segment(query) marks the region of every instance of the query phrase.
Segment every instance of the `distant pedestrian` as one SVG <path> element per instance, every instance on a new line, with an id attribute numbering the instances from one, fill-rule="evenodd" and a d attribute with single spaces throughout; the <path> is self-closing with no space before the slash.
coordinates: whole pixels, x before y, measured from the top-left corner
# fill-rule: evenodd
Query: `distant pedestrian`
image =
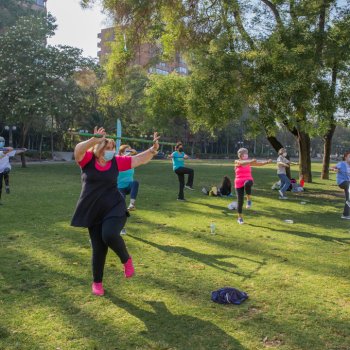
<path id="1" fill-rule="evenodd" d="M 193 169 L 184 166 L 184 160 L 190 157 L 184 153 L 183 146 L 182 142 L 178 142 L 175 147 L 175 151 L 170 155 L 168 157 L 172 159 L 174 172 L 177 174 L 179 182 L 179 189 L 178 198 L 176 198 L 180 201 L 185 201 L 184 194 L 184 188 L 191 190 L 193 190 L 194 173 Z M 185 186 L 185 174 L 189 175 Z"/>

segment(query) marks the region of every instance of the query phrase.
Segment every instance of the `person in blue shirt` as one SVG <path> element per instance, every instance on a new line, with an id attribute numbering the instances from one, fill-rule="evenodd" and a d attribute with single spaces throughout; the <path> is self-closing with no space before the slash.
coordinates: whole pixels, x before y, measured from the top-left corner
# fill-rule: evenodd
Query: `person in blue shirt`
<path id="1" fill-rule="evenodd" d="M 179 182 L 179 186 L 178 201 L 185 201 L 184 194 L 184 188 L 191 190 L 193 190 L 194 170 L 184 166 L 184 160 L 190 158 L 183 152 L 183 146 L 182 142 L 178 142 L 175 147 L 175 151 L 168 157 L 172 159 L 174 172 L 177 174 Z M 188 176 L 187 182 L 185 186 L 185 177 L 186 173 Z"/>
<path id="2" fill-rule="evenodd" d="M 126 195 L 130 194 L 130 203 L 128 207 L 128 211 L 136 210 L 135 204 L 138 192 L 139 186 L 139 182 L 134 179 L 134 169 L 128 169 L 130 170 L 119 172 L 117 182 L 117 186 L 120 193 L 126 198 Z M 119 149 L 119 156 L 132 156 L 138 153 L 128 145 L 121 145 Z"/>
<path id="3" fill-rule="evenodd" d="M 339 162 L 335 167 L 331 168 L 330 169 L 336 172 L 336 180 L 337 184 L 340 188 L 344 190 L 345 196 L 345 203 L 344 207 L 343 214 L 340 218 L 350 220 L 350 204 L 349 197 L 350 175 L 350 152 L 346 152 L 343 157 L 343 161 Z"/>

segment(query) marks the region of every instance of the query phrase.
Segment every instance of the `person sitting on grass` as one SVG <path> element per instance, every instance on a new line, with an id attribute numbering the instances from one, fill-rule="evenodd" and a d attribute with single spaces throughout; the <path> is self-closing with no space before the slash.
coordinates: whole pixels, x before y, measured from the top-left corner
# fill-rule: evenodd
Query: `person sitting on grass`
<path id="1" fill-rule="evenodd" d="M 343 157 L 343 161 L 339 162 L 336 166 L 330 168 L 330 170 L 332 170 L 336 172 L 336 182 L 339 187 L 344 190 L 345 200 L 345 202 L 342 216 L 340 217 L 343 219 L 350 220 L 350 204 L 349 197 L 350 175 L 350 152 L 346 152 Z"/>
<path id="2" fill-rule="evenodd" d="M 114 251 L 124 266 L 124 274 L 127 279 L 134 275 L 134 268 L 132 258 L 129 254 L 124 241 L 120 233 L 126 222 L 128 214 L 125 199 L 117 189 L 116 180 L 119 171 L 125 171 L 148 163 L 157 153 L 159 146 L 158 142 L 159 136 L 154 132 L 153 146 L 147 150 L 134 156 L 122 156 L 116 155 L 116 149 L 115 140 L 105 138 L 106 133 L 103 127 L 95 127 L 94 133 L 104 137 L 93 137 L 76 145 L 74 152 L 75 160 L 81 169 L 82 190 L 71 222 L 71 226 L 88 228 L 92 249 L 92 268 L 93 274 L 92 293 L 99 296 L 104 295 L 104 289 L 102 284 L 104 269 L 108 248 Z"/>
<path id="3" fill-rule="evenodd" d="M 178 201 L 185 201 L 184 194 L 184 188 L 191 190 L 193 190 L 194 170 L 184 166 L 184 160 L 190 158 L 183 152 L 183 146 L 182 142 L 178 142 L 175 147 L 175 151 L 167 157 L 172 159 L 174 172 L 177 174 L 179 182 L 179 186 Z M 188 174 L 188 180 L 185 186 L 185 175 Z"/>
<path id="4" fill-rule="evenodd" d="M 246 208 L 250 209 L 252 205 L 251 196 L 251 191 L 253 184 L 253 179 L 251 171 L 251 166 L 263 166 L 272 162 L 271 158 L 267 161 L 259 162 L 255 159 L 249 159 L 248 149 L 244 148 L 240 148 L 237 153 L 239 158 L 235 162 L 235 188 L 238 202 L 237 206 L 238 216 L 237 222 L 240 224 L 244 224 L 242 213 L 244 200 L 244 195 L 246 192 L 247 202 Z"/>
<path id="5" fill-rule="evenodd" d="M 226 196 L 231 197 L 232 195 L 232 187 L 230 178 L 228 176 L 224 176 L 222 182 L 221 186 L 219 188 L 215 186 L 212 187 L 211 190 L 208 190 L 204 187 L 203 186 L 202 192 L 207 195 L 220 196 Z"/>

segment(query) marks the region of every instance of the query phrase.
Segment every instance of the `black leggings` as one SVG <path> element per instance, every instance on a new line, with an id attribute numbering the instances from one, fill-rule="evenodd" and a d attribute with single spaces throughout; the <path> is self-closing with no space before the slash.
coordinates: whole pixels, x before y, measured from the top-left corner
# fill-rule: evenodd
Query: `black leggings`
<path id="1" fill-rule="evenodd" d="M 240 188 L 236 188 L 237 199 L 238 201 L 237 209 L 239 214 L 243 214 L 242 213 L 244 198 L 244 193 L 248 194 L 246 195 L 251 195 L 251 190 L 253 185 L 253 181 L 251 180 L 247 180 L 244 184 L 244 186 Z"/>
<path id="2" fill-rule="evenodd" d="M 3 182 L 4 179 L 5 185 L 5 186 L 9 187 L 9 176 L 10 170 L 9 168 L 5 168 L 3 172 L 1 173 L 0 174 L 0 198 L 1 198 Z"/>
<path id="3" fill-rule="evenodd" d="M 108 248 L 112 249 L 118 256 L 123 264 L 126 263 L 130 256 L 129 255 L 124 241 L 120 235 L 120 233 L 126 222 L 126 216 L 122 217 L 109 217 L 102 222 L 102 223 L 88 228 L 90 236 L 92 248 L 92 261 L 93 281 L 98 283 L 102 282 L 104 269 Z"/>
<path id="4" fill-rule="evenodd" d="M 344 190 L 345 194 L 345 201 L 349 201 L 349 188 L 350 182 L 348 181 L 343 181 L 339 186 L 340 188 Z M 350 215 L 350 211 L 349 207 L 345 202 L 343 213 L 344 216 L 348 216 Z"/>
<path id="5" fill-rule="evenodd" d="M 177 174 L 179 181 L 179 188 L 178 199 L 184 199 L 184 194 L 185 178 L 185 174 L 188 174 L 187 186 L 192 187 L 193 185 L 194 176 L 194 172 L 193 169 L 188 168 L 184 167 L 181 167 L 175 170 L 176 175 Z"/>

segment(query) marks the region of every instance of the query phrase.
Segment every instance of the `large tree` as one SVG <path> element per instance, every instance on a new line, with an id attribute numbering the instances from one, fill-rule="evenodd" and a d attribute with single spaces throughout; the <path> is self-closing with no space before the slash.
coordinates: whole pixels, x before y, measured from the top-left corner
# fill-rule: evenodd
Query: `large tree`
<path id="1" fill-rule="evenodd" d="M 29 129 L 34 125 L 50 125 L 51 130 L 58 121 L 53 118 L 63 115 L 59 112 L 71 110 L 68 106 L 74 101 L 74 95 L 69 95 L 66 88 L 76 72 L 82 68 L 88 66 L 90 62 L 81 56 L 81 50 L 65 46 L 53 47 L 46 44 L 47 38 L 54 34 L 55 26 L 54 19 L 50 16 L 46 17 L 30 15 L 19 18 L 16 23 L 0 35 L 0 114 L 1 120 L 21 126 L 21 146 L 24 147 Z"/>
<path id="2" fill-rule="evenodd" d="M 312 180 L 310 150 L 310 138 L 316 133 L 324 136 L 325 142 L 324 177 L 327 177 L 331 138 L 336 124 L 335 112 L 339 109 L 339 90 L 338 77 L 347 73 L 349 50 L 346 39 L 349 29 L 348 21 L 349 1 L 331 0 L 262 0 L 258 1 L 236 0 L 173 0 L 169 1 L 151 0 L 147 1 L 127 0 L 115 1 L 103 0 L 103 5 L 113 14 L 117 25 L 125 32 L 130 52 L 142 41 L 151 41 L 162 46 L 165 58 L 180 49 L 187 52 L 188 60 L 192 65 L 193 74 L 199 71 L 203 82 L 212 80 L 222 92 L 221 101 L 224 111 L 236 99 L 241 99 L 241 105 L 247 105 L 261 116 L 264 128 L 274 130 L 274 124 L 284 125 L 295 137 L 299 145 L 300 171 L 308 182 Z M 225 62 L 225 57 L 231 58 L 231 72 L 226 72 L 222 80 L 229 84 L 238 84 L 224 88 L 212 73 L 220 74 L 215 69 L 220 67 L 220 62 Z M 208 95 L 208 89 L 202 89 L 202 100 L 209 100 L 214 106 L 219 104 L 220 99 L 213 94 Z M 205 79 L 199 57 L 209 64 L 211 58 L 216 57 L 218 61 L 213 64 L 213 70 L 208 69 Z M 204 111 L 205 107 L 197 93 L 198 103 L 197 116 L 208 118 L 208 113 Z M 217 118 L 211 113 L 209 122 L 222 123 L 222 115 L 219 110 Z M 201 50 L 206 54 L 199 56 L 197 50 Z M 85 6 L 93 1 L 83 0 Z M 228 82 L 231 73 L 234 80 Z M 196 98 L 191 105 L 196 107 Z M 198 85 L 194 91 L 200 92 Z M 272 139 L 276 147 L 276 140 Z M 222 43 L 217 45 L 219 39 Z"/>

